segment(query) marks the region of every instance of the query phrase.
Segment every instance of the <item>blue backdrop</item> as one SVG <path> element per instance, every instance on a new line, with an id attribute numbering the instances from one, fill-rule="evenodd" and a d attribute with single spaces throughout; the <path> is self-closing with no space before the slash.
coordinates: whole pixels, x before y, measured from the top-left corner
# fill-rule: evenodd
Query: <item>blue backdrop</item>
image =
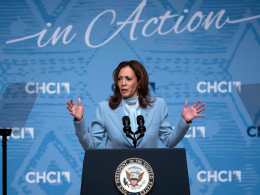
<path id="1" fill-rule="evenodd" d="M 241 84 L 259 83 L 260 37 L 260 2 L 256 0 L 141 0 L 128 1 L 120 0 L 109 1 L 65 0 L 0 0 L 0 94 L 2 94 L 6 86 L 15 82 L 27 82 L 27 93 L 40 93 L 25 127 L 11 127 L 15 130 L 8 142 L 8 194 L 79 194 L 84 152 L 76 136 L 71 116 L 65 106 L 65 100 L 81 98 L 85 112 L 84 117 L 89 128 L 94 116 L 97 103 L 106 99 L 112 94 L 112 72 L 121 61 L 134 59 L 143 63 L 150 77 L 150 87 L 152 95 L 164 98 L 168 106 L 170 123 L 174 127 L 178 123 L 186 98 L 190 106 L 199 99 L 207 104 L 206 117 L 195 119 L 185 137 L 176 147 L 186 147 L 191 194 L 196 195 L 200 194 L 207 195 L 232 194 L 243 195 L 260 194 L 260 133 L 260 129 L 254 125 L 238 94 L 242 92 Z M 159 140 L 158 147 L 164 147 Z M 99 148 L 104 148 L 103 142 Z"/>

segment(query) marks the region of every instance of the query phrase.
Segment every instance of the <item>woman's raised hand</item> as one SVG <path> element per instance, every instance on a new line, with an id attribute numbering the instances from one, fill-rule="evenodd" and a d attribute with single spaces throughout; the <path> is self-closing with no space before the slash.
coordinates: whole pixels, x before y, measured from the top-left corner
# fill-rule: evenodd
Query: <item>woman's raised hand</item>
<path id="1" fill-rule="evenodd" d="M 199 104 L 201 100 L 198 100 L 195 104 L 188 108 L 187 109 L 188 103 L 188 102 L 186 99 L 184 107 L 182 111 L 182 114 L 181 114 L 183 118 L 186 122 L 190 122 L 191 121 L 195 118 L 198 117 L 203 117 L 207 115 L 205 114 L 201 115 L 197 114 L 199 113 L 206 109 L 206 107 L 202 107 L 206 104 L 204 103 L 198 106 L 198 104 Z"/>
<path id="2" fill-rule="evenodd" d="M 75 120 L 81 121 L 83 117 L 84 111 L 81 101 L 80 97 L 79 99 L 78 97 L 78 102 L 79 106 L 78 106 L 73 102 L 72 97 L 69 103 L 68 101 L 65 102 L 69 105 L 66 105 L 67 109 L 69 110 L 71 115 L 72 115 L 77 119 Z"/>

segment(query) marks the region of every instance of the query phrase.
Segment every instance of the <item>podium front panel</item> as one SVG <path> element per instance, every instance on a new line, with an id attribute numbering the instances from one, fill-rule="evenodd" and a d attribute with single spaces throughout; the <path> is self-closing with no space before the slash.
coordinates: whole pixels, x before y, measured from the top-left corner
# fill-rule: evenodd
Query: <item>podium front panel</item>
<path id="1" fill-rule="evenodd" d="M 104 149 L 92 149 L 85 152 L 82 175 L 81 194 L 82 195 L 118 194 L 118 195 L 122 194 L 117 187 L 115 181 L 115 172 L 120 164 L 127 159 L 132 158 L 140 158 L 147 162 L 152 167 L 154 174 L 154 183 L 152 189 L 146 194 L 151 195 L 156 195 L 161 194 L 166 195 L 170 194 L 183 195 L 190 195 L 188 172 L 187 169 L 186 154 L 185 149 L 178 148 L 178 149 Z"/>

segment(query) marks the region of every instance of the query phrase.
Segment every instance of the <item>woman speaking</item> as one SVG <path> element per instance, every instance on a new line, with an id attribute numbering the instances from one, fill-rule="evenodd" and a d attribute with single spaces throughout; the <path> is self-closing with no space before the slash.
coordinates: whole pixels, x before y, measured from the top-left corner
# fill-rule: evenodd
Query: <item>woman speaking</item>
<path id="1" fill-rule="evenodd" d="M 181 114 L 181 118 L 177 126 L 174 130 L 168 122 L 168 112 L 166 102 L 161 98 L 152 98 L 148 87 L 149 77 L 144 67 L 140 62 L 134 60 L 126 61 L 120 63 L 113 73 L 113 78 L 115 86 L 114 95 L 110 96 L 109 100 L 101 102 L 97 106 L 95 119 L 91 125 L 91 131 L 88 132 L 83 116 L 84 112 L 80 98 L 78 98 L 78 105 L 75 104 L 72 99 L 67 103 L 66 107 L 74 117 L 74 124 L 77 136 L 84 150 L 95 148 L 97 148 L 102 141 L 105 133 L 107 133 L 107 137 L 105 145 L 106 148 L 134 148 L 133 141 L 124 133 L 123 128 L 122 118 L 127 115 L 130 119 L 130 124 L 132 132 L 136 132 L 138 128 L 137 119 L 137 115 L 143 115 L 146 129 L 145 135 L 137 141 L 136 146 L 138 148 L 157 148 L 158 137 L 166 147 L 174 148 L 182 139 L 188 130 L 193 119 L 197 117 L 203 117 L 207 115 L 199 115 L 199 113 L 206 109 L 205 103 L 198 106 L 200 100 L 190 107 L 188 108 L 188 103 L 187 99 Z"/>

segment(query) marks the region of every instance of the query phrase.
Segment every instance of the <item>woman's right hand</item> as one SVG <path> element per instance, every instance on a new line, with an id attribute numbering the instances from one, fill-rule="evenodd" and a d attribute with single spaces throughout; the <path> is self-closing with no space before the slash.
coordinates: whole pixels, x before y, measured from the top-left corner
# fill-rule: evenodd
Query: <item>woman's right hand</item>
<path id="1" fill-rule="evenodd" d="M 78 102 L 79 106 L 78 106 L 73 102 L 72 97 L 69 103 L 68 101 L 65 102 L 69 105 L 66 105 L 67 109 L 69 110 L 71 115 L 74 116 L 77 121 L 81 121 L 83 117 L 84 111 L 81 101 L 80 97 L 79 99 L 78 97 Z"/>

